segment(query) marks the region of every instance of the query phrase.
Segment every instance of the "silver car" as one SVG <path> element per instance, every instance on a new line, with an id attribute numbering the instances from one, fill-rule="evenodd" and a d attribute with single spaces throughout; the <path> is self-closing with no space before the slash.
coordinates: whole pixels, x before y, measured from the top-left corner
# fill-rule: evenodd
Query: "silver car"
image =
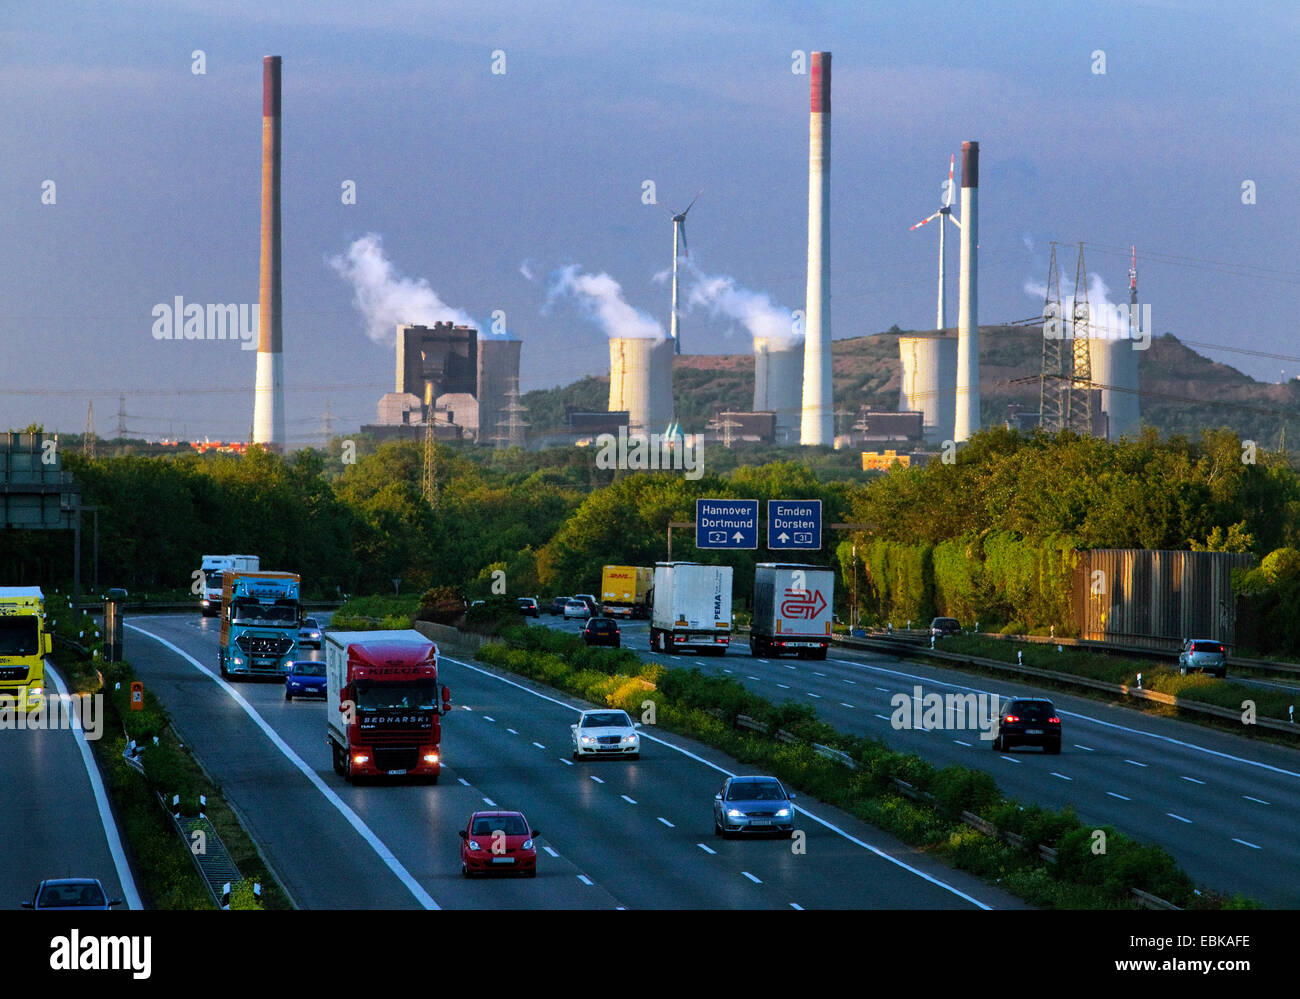
<path id="1" fill-rule="evenodd" d="M 727 838 L 734 834 L 754 833 L 793 835 L 795 810 L 792 802 L 795 796 L 787 791 L 776 777 L 750 776 L 728 778 L 715 795 L 713 806 L 715 835 Z"/>
<path id="2" fill-rule="evenodd" d="M 571 755 L 574 760 L 584 756 L 623 756 L 638 760 L 640 755 L 639 725 L 633 722 L 625 711 L 617 709 L 595 709 L 583 711 L 577 723 L 571 726 Z"/>
<path id="3" fill-rule="evenodd" d="M 1183 676 L 1190 672 L 1205 672 L 1221 678 L 1226 677 L 1226 651 L 1220 641 L 1205 639 L 1190 639 L 1185 641 L 1179 657 L 1179 671 Z"/>

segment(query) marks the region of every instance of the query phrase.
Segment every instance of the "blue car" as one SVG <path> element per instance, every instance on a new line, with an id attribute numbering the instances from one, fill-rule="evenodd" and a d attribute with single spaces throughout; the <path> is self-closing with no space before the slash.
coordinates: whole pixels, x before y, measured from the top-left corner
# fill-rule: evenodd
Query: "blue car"
<path id="1" fill-rule="evenodd" d="M 290 669 L 285 679 L 285 701 L 291 701 L 295 696 L 317 696 L 323 699 L 326 695 L 326 686 L 325 663 L 317 661 L 295 661 L 290 664 Z"/>
<path id="2" fill-rule="evenodd" d="M 108 899 L 99 880 L 92 878 L 64 878 L 43 880 L 37 887 L 31 900 L 21 901 L 22 908 L 38 910 L 57 909 L 64 911 L 105 910 L 123 904 L 121 899 Z"/>

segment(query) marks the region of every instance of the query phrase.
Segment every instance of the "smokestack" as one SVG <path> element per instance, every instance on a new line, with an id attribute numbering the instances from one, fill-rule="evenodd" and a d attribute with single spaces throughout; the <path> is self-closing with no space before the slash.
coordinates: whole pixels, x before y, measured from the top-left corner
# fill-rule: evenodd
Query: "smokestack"
<path id="1" fill-rule="evenodd" d="M 831 361 L 829 220 L 831 108 L 831 52 L 813 52 L 811 60 L 811 83 L 809 209 L 805 352 L 802 401 L 801 445 L 833 444 L 834 433 L 832 399 Z"/>
<path id="2" fill-rule="evenodd" d="M 962 167 L 959 305 L 958 322 L 956 396 L 954 441 L 965 442 L 980 428 L 979 358 L 977 288 L 978 203 L 978 141 L 965 141 L 962 145 L 963 160 Z"/>
<path id="3" fill-rule="evenodd" d="M 263 62 L 262 163 L 259 302 L 259 336 L 257 357 L 253 441 L 274 450 L 280 450 L 285 444 L 285 418 L 283 404 L 283 381 L 281 303 L 280 153 L 281 75 L 281 56 L 266 56 Z"/>

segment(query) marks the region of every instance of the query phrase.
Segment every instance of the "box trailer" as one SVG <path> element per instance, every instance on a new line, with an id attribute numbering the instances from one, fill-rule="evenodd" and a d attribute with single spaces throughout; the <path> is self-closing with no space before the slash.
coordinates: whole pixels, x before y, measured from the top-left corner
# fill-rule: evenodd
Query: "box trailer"
<path id="1" fill-rule="evenodd" d="M 729 644 L 732 626 L 732 589 L 733 571 L 731 567 L 685 562 L 656 563 L 651 602 L 650 648 L 662 652 L 676 652 L 690 649 L 724 655 Z"/>
<path id="2" fill-rule="evenodd" d="M 802 658 L 825 659 L 831 642 L 833 618 L 834 572 L 829 568 L 796 564 L 761 563 L 756 566 L 750 649 L 753 656 L 770 656 L 792 651 Z"/>
<path id="3" fill-rule="evenodd" d="M 649 567 L 607 565 L 603 567 L 600 600 L 602 612 L 606 616 L 628 618 L 644 618 L 649 616 L 649 594 L 654 582 L 654 569 Z"/>

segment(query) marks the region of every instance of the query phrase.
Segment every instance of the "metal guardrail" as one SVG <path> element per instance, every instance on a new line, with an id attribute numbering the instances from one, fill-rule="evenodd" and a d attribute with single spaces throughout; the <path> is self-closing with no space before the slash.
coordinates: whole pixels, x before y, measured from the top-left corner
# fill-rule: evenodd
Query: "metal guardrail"
<path id="1" fill-rule="evenodd" d="M 1180 698 L 1175 696 L 1126 684 L 1117 684 L 1072 674 L 1009 663 L 962 653 L 953 653 L 925 648 L 909 642 L 892 639 L 851 638 L 842 640 L 839 644 L 866 649 L 905 653 L 952 663 L 983 667 L 1023 676 L 1030 676 L 1055 682 L 1082 686 L 1135 699 L 1173 706 L 1178 710 L 1204 714 L 1239 722 L 1242 711 Z M 1269 718 L 1258 718 L 1251 724 L 1292 735 L 1300 735 L 1300 726 L 1290 722 Z"/>

